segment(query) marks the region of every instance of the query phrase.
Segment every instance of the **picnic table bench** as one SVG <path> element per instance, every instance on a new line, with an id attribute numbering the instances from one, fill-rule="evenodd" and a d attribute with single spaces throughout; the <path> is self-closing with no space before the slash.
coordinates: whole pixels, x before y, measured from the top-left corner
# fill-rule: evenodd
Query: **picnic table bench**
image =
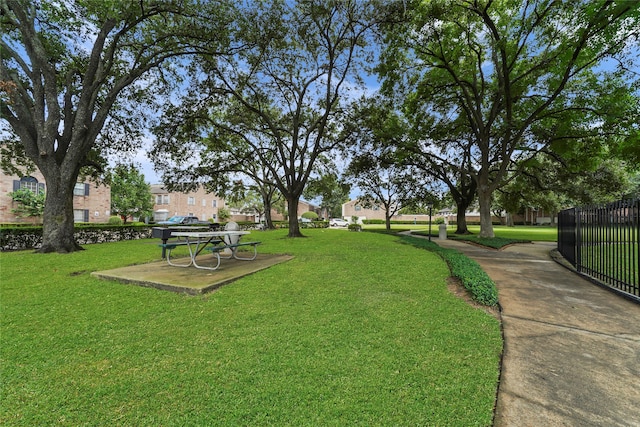
<path id="1" fill-rule="evenodd" d="M 254 260 L 257 256 L 257 245 L 262 244 L 258 240 L 253 242 L 240 242 L 232 244 L 215 245 L 206 247 L 205 250 L 210 251 L 219 255 L 219 253 L 227 249 L 231 249 L 232 253 L 229 257 L 222 257 L 228 259 L 232 257 L 236 259 L 243 260 Z M 236 249 L 243 246 L 253 246 L 254 252 L 253 256 L 249 258 L 245 257 L 238 257 Z"/>
<path id="2" fill-rule="evenodd" d="M 217 269 L 220 265 L 221 259 L 228 259 L 232 258 L 249 261 L 254 260 L 257 256 L 257 245 L 262 242 L 239 242 L 241 236 L 250 233 L 246 231 L 234 230 L 224 230 L 226 231 L 204 232 L 172 232 L 172 237 L 184 238 L 186 240 L 168 242 L 164 241 L 159 245 L 166 253 L 166 260 L 169 265 L 180 267 L 188 267 L 192 265 L 197 268 L 212 270 Z M 187 246 L 189 253 L 189 261 L 186 263 L 172 261 L 172 251 L 181 246 Z M 203 250 L 210 251 L 214 257 L 215 266 L 198 265 L 196 258 Z M 245 257 L 239 256 L 237 249 L 244 246 L 252 246 L 254 250 L 253 256 Z M 228 257 L 219 255 L 226 249 L 230 249 L 231 253 Z"/>
<path id="3" fill-rule="evenodd" d="M 171 251 L 179 246 L 187 246 L 190 244 L 186 241 L 172 241 L 174 242 L 162 243 L 158 245 L 163 249 L 163 253 L 162 257 L 166 259 L 168 264 L 173 266 L 184 267 L 188 267 L 193 263 L 189 262 L 188 264 L 178 264 L 171 261 Z"/>

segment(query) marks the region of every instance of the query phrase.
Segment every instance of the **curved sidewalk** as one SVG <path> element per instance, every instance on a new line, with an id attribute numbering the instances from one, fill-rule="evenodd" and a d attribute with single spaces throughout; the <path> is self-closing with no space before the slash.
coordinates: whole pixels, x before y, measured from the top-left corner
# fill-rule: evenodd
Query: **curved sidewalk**
<path id="1" fill-rule="evenodd" d="M 505 344 L 494 426 L 640 426 L 640 305 L 619 296 L 588 281 L 553 261 L 548 253 L 555 248 L 555 243 L 521 244 L 497 251 L 450 240 L 433 239 L 441 246 L 456 249 L 478 262 L 498 287 Z"/>

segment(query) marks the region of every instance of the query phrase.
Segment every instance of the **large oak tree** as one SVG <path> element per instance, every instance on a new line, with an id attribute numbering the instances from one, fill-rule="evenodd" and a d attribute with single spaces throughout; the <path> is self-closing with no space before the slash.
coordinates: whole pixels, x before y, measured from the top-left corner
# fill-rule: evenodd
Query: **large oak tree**
<path id="1" fill-rule="evenodd" d="M 302 236 L 297 219 L 298 202 L 320 156 L 328 156 L 343 141 L 338 137 L 350 89 L 356 87 L 363 63 L 368 34 L 376 8 L 370 1 L 310 0 L 295 2 L 271 0 L 246 6 L 238 5 L 238 26 L 234 36 L 237 54 L 223 59 L 201 56 L 190 92 L 182 99 L 178 108 L 171 108 L 158 139 L 158 145 L 175 162 L 184 166 L 212 164 L 210 158 L 232 157 L 234 161 L 249 156 L 268 168 L 274 184 L 287 201 L 290 237 Z M 167 132 L 172 122 L 190 123 L 191 132 Z M 210 169 L 208 176 L 224 173 L 224 169 Z M 184 150 L 184 142 L 191 142 L 189 151 Z M 228 149 L 234 150 L 235 155 L 229 156 Z"/>
<path id="2" fill-rule="evenodd" d="M 207 2 L 176 0 L 99 0 L 0 0 L 0 20 L 2 27 L 0 76 L 2 95 L 0 99 L 0 113 L 7 126 L 2 126 L 18 137 L 10 140 L 20 145 L 19 149 L 35 164 L 45 177 L 47 187 L 41 252 L 71 252 L 81 249 L 74 239 L 73 189 L 83 166 L 92 165 L 106 146 L 115 149 L 133 136 L 140 136 L 135 127 L 144 117 L 127 117 L 127 109 L 136 98 L 154 96 L 154 83 L 172 77 L 159 69 L 169 58 L 198 52 L 199 38 L 207 39 L 209 54 L 213 54 L 226 32 L 225 4 L 215 1 Z M 204 32 L 199 23 L 208 20 L 210 32 Z"/>
<path id="3" fill-rule="evenodd" d="M 461 171 L 475 179 L 481 216 L 481 237 L 492 237 L 491 202 L 493 192 L 502 185 L 515 163 L 533 156 L 553 141 L 553 137 L 540 138 L 542 127 L 551 133 L 568 118 L 567 111 L 578 111 L 593 118 L 593 126 L 616 123 L 605 118 L 610 112 L 597 107 L 599 89 L 612 75 L 602 68 L 605 60 L 619 76 L 633 79 L 630 69 L 630 55 L 638 46 L 640 3 L 602 0 L 589 0 L 565 2 L 552 0 L 435 0 L 396 2 L 399 20 L 387 30 L 385 51 L 380 69 L 385 79 L 386 93 L 406 96 L 407 108 L 419 109 L 442 126 L 458 127 L 462 121 L 471 135 L 469 145 L 459 142 L 458 147 L 472 156 L 472 168 Z M 441 144 L 429 134 L 423 138 L 436 144 L 436 148 L 455 158 L 457 148 L 452 144 Z"/>

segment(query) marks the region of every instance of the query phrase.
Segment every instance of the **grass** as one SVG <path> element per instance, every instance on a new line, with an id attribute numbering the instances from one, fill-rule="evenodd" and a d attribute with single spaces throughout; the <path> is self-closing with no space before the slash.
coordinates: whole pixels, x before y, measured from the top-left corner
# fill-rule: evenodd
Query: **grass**
<path id="1" fill-rule="evenodd" d="M 516 240 L 533 241 L 538 241 L 557 242 L 557 227 L 541 226 L 517 226 L 513 227 L 501 226 L 494 226 L 494 233 L 496 237 Z M 480 230 L 480 226 L 469 226 L 468 230 L 474 234 L 479 234 Z"/>
<path id="2" fill-rule="evenodd" d="M 133 241 L 87 246 L 85 251 L 67 255 L 21 252 L 0 254 L 1 281 L 0 288 L 0 371 L 3 383 L 0 405 L 0 425 L 213 425 L 491 425 L 502 345 L 498 320 L 452 296 L 446 289 L 447 265 L 435 254 L 400 242 L 396 236 L 373 233 L 351 233 L 338 230 L 304 230 L 308 238 L 286 239 L 283 231 L 258 232 L 262 252 L 294 254 L 295 259 L 234 282 L 209 295 L 195 297 L 94 279 L 89 272 L 159 259 L 159 248 L 152 241 Z"/>
<path id="3" fill-rule="evenodd" d="M 496 285 L 476 261 L 470 259 L 457 250 L 444 248 L 423 238 L 417 238 L 409 236 L 402 236 L 403 240 L 415 246 L 424 248 L 439 254 L 448 263 L 452 276 L 457 277 L 475 300 L 482 305 L 491 306 L 497 306 L 498 302 L 498 293 Z"/>
<path id="4" fill-rule="evenodd" d="M 458 235 L 454 234 L 455 226 L 448 226 L 448 238 L 458 240 L 462 240 L 471 242 L 492 248 L 499 249 L 508 245 L 516 243 L 529 243 L 533 241 L 557 241 L 557 228 L 553 227 L 529 226 L 508 227 L 504 226 L 494 226 L 495 238 L 482 238 L 478 236 L 480 230 L 480 226 L 469 226 L 468 229 L 472 234 L 466 235 Z M 422 227 L 417 230 L 413 234 L 428 236 L 428 231 L 424 231 Z M 437 237 L 437 230 L 432 230 L 432 235 Z"/>
<path id="5" fill-rule="evenodd" d="M 557 228 L 546 226 L 519 226 L 511 227 L 494 225 L 494 232 L 497 237 L 529 241 L 557 241 Z M 428 225 L 420 224 L 416 225 L 406 224 L 391 224 L 392 231 L 396 232 L 400 231 L 417 230 L 428 234 Z M 384 230 L 385 226 L 383 224 L 365 225 L 365 230 Z M 467 228 L 472 234 L 477 235 L 480 231 L 480 226 L 472 225 Z M 438 236 L 438 225 L 434 224 L 431 231 L 433 236 Z M 455 226 L 449 224 L 448 229 L 448 236 L 452 236 L 455 230 Z"/>

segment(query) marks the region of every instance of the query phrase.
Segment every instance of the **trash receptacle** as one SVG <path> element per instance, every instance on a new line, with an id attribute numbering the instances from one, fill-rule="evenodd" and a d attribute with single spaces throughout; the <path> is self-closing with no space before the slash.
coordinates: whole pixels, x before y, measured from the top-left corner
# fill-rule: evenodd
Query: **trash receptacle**
<path id="1" fill-rule="evenodd" d="M 447 226 L 444 224 L 440 224 L 439 227 L 439 239 L 441 239 L 446 240 L 447 236 Z"/>

